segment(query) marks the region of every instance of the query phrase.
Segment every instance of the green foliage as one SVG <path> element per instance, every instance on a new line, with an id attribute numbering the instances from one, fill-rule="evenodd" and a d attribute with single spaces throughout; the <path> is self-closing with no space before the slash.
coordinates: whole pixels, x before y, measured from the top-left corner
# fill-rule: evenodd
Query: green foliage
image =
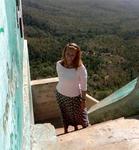
<path id="1" fill-rule="evenodd" d="M 31 0 L 33 1 L 24 0 L 23 7 L 24 20 L 25 28 L 25 35 L 28 41 L 30 62 L 31 70 L 31 78 L 34 79 L 53 77 L 57 76 L 55 66 L 56 61 L 60 59 L 63 47 L 69 42 L 75 42 L 80 45 L 83 52 L 82 57 L 84 63 L 88 71 L 88 93 L 89 93 L 96 98 L 102 99 L 134 78 L 138 76 L 139 70 L 139 23 L 139 3 L 135 0 L 127 3 L 123 0 L 120 1 L 102 0 L 52 0 L 54 1 L 48 0 Z"/>

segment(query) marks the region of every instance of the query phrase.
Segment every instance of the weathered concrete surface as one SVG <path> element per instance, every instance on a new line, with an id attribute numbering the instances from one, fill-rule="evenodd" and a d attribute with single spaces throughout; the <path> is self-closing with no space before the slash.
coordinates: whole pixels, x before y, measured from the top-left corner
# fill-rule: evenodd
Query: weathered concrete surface
<path id="1" fill-rule="evenodd" d="M 22 150 L 29 150 L 31 147 L 30 130 L 30 125 L 34 123 L 33 110 L 31 95 L 30 80 L 30 73 L 29 64 L 28 53 L 27 42 L 28 41 L 24 40 L 24 45 L 23 62 L 23 120 L 22 125 L 23 131 L 22 146 Z"/>
<path id="2" fill-rule="evenodd" d="M 97 104 L 90 108 L 88 112 L 89 116 L 90 123 L 94 124 L 95 123 L 103 122 L 109 120 L 118 118 L 123 116 L 126 117 L 127 117 L 138 114 L 139 112 L 139 78 L 137 78 L 135 79 L 123 87 L 112 94 L 101 101 Z"/>
<path id="3" fill-rule="evenodd" d="M 57 142 L 55 128 L 49 123 L 47 124 L 40 124 L 32 125 L 31 132 L 32 146 L 32 150 L 55 150 L 57 146 L 56 147 Z"/>
<path id="4" fill-rule="evenodd" d="M 57 146 L 56 150 L 74 150 L 72 149 L 79 150 L 139 150 L 139 120 L 137 119 L 127 119 L 121 118 L 116 120 L 104 122 L 105 123 L 96 124 L 92 126 L 85 129 L 80 130 L 59 136 L 58 137 L 59 146 Z"/>
<path id="5" fill-rule="evenodd" d="M 32 89 L 32 95 L 34 108 L 34 112 L 35 122 L 40 123 L 42 123 L 46 122 L 50 119 L 54 119 L 59 117 L 60 116 L 60 112 L 57 102 L 56 104 L 55 89 L 57 83 L 57 79 L 55 78 L 49 78 L 51 79 L 47 79 L 37 80 L 31 81 Z"/>

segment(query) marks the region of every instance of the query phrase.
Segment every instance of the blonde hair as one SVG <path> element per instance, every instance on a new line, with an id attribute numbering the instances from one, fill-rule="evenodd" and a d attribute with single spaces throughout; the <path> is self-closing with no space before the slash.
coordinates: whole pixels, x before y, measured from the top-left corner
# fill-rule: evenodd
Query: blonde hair
<path id="1" fill-rule="evenodd" d="M 65 56 L 65 52 L 69 49 L 75 50 L 76 51 L 76 55 L 74 59 L 72 64 L 75 69 L 77 69 L 80 65 L 81 67 L 82 62 L 81 57 L 81 50 L 79 46 L 75 43 L 69 43 L 64 47 L 62 55 L 62 63 L 63 65 L 67 64 L 67 62 Z"/>

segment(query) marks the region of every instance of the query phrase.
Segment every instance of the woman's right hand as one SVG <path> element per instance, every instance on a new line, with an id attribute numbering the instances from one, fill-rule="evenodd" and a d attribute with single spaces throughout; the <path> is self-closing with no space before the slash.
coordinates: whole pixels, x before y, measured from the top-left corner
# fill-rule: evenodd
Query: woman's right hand
<path id="1" fill-rule="evenodd" d="M 83 100 L 81 102 L 81 109 L 84 109 L 86 106 L 86 102 L 87 101 Z"/>

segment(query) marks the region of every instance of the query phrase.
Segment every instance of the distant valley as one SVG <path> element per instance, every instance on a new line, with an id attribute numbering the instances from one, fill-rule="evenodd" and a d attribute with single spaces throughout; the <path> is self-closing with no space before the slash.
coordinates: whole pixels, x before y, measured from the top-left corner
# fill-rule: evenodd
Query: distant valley
<path id="1" fill-rule="evenodd" d="M 83 51 L 83 55 L 82 57 L 88 71 L 88 93 L 94 97 L 100 100 L 138 76 L 139 72 L 139 1 L 137 0 L 65 0 L 23 0 L 23 8 L 25 31 L 25 36 L 28 41 L 30 62 L 31 74 L 31 79 L 37 79 L 57 76 L 56 74 L 55 65 L 56 61 L 60 59 L 61 55 L 62 49 L 66 43 L 70 42 L 74 42 L 78 43 Z"/>

